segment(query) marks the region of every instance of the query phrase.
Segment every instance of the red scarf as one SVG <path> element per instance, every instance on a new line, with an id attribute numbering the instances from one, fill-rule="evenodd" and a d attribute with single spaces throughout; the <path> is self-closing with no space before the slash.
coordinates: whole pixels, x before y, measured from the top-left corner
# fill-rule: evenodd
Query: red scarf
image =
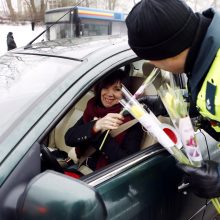
<path id="1" fill-rule="evenodd" d="M 87 106 L 84 112 L 83 117 L 84 123 L 86 123 L 94 119 L 94 117 L 101 118 L 108 114 L 109 113 L 118 113 L 122 110 L 122 106 L 119 104 L 112 106 L 114 107 L 107 108 L 96 105 L 95 98 L 93 98 L 88 101 Z M 98 160 L 96 165 L 96 169 L 102 168 L 108 164 L 108 160 L 101 154 Z M 115 137 L 115 140 L 120 144 L 121 144 L 125 136 L 126 132 L 126 130 Z M 130 120 L 132 119 L 130 118 L 132 117 L 128 116 L 124 118 L 124 123 Z"/>
<path id="2" fill-rule="evenodd" d="M 94 119 L 94 117 L 101 118 L 105 116 L 109 113 L 118 113 L 122 110 L 122 106 L 119 104 L 117 104 L 113 106 L 108 108 L 102 107 L 97 105 L 95 101 L 95 98 L 93 98 L 88 101 L 87 106 L 84 112 L 83 117 L 84 122 L 86 123 Z M 123 132 L 121 133 L 115 137 L 115 139 L 119 144 L 122 143 L 123 140 L 126 133 L 127 132 Z M 128 121 L 132 119 L 131 118 L 130 116 L 125 117 L 123 124 L 124 123 Z"/>

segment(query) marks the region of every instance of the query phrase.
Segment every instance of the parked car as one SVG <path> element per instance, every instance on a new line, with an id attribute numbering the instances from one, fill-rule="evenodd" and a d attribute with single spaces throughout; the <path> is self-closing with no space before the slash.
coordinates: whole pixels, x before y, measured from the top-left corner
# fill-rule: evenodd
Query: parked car
<path id="1" fill-rule="evenodd" d="M 48 220 L 55 219 L 59 220 L 80 219 L 89 220 L 93 219 L 130 220 L 138 219 L 157 220 L 202 220 L 215 219 L 216 212 L 210 201 L 196 197 L 183 183 L 183 174 L 175 166 L 176 161 L 162 146 L 151 139 L 147 133 L 139 152 L 77 179 L 65 174 L 61 161 L 53 157 L 50 150 L 58 149 L 67 152 L 71 158 L 73 148 L 65 146 L 64 134 L 68 126 L 73 125 L 82 114 L 87 101 L 92 95 L 92 88 L 97 82 L 113 70 L 129 66 L 132 79 L 144 79 L 144 65 L 148 66 L 148 62 L 137 57 L 128 46 L 126 38 L 98 37 L 99 38 L 69 39 L 38 43 L 25 48 L 19 48 L 5 54 L 0 58 L 0 89 L 1 93 L 0 100 L 0 153 L 0 220 L 35 220 Z M 209 149 L 212 159 L 219 160 L 219 152 L 216 147 L 217 142 L 204 131 L 198 131 L 197 136 L 205 158 Z M 155 95 L 155 90 L 151 87 L 148 95 Z"/>

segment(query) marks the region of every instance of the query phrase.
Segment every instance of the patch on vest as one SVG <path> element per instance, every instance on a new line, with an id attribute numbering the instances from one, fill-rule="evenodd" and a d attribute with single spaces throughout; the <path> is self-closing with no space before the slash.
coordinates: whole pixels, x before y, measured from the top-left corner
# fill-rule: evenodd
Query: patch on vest
<path id="1" fill-rule="evenodd" d="M 216 86 L 207 81 L 206 94 L 206 108 L 211 114 L 215 115 L 215 100 Z"/>

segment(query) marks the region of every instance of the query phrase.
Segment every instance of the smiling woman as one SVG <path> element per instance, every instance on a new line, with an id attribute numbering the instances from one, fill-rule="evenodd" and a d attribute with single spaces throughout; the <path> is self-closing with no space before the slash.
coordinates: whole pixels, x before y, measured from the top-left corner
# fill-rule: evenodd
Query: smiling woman
<path id="1" fill-rule="evenodd" d="M 109 108 L 107 107 L 112 107 L 113 105 L 118 104 L 118 102 L 121 98 L 122 97 L 121 92 L 121 84 L 118 80 L 118 82 L 116 82 L 112 85 L 108 86 L 107 87 L 102 89 L 101 94 L 101 101 L 104 107 Z"/>

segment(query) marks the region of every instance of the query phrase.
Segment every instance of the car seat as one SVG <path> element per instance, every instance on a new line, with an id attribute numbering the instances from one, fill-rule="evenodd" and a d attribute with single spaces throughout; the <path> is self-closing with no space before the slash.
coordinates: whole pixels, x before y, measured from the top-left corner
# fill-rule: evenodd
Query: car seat
<path id="1" fill-rule="evenodd" d="M 86 95 L 82 97 L 78 103 L 73 107 L 69 111 L 65 116 L 57 125 L 52 131 L 49 136 L 49 142 L 48 147 L 52 149 L 58 149 L 62 151 L 65 151 L 72 160 L 73 160 L 76 164 L 78 160 L 75 151 L 75 147 L 66 146 L 64 136 L 65 138 L 65 134 L 70 127 L 74 125 L 83 114 L 84 110 L 89 99 L 91 99 L 94 95 L 93 91 L 89 91 Z"/>

